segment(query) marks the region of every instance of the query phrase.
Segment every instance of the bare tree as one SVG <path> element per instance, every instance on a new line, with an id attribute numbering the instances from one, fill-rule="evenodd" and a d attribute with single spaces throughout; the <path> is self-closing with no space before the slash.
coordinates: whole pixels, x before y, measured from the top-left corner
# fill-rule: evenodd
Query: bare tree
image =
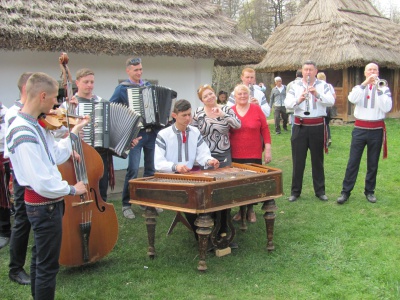
<path id="1" fill-rule="evenodd" d="M 242 0 L 210 0 L 211 2 L 212 3 L 220 5 L 222 9 L 223 14 L 228 17 L 234 20 L 236 20 L 238 17 L 241 5 Z"/>
<path id="2" fill-rule="evenodd" d="M 400 7 L 398 4 L 398 0 L 389 0 L 384 3 L 378 0 L 372 0 L 371 2 L 384 16 L 388 18 L 392 21 L 398 24 L 400 24 Z M 397 3 L 397 5 L 394 4 Z"/>
<path id="3" fill-rule="evenodd" d="M 225 15 L 237 21 L 238 21 L 238 29 L 257 42 L 263 44 L 279 25 L 293 17 L 311 0 L 209 0 L 213 3 L 221 5 L 222 10 Z M 240 74 L 242 67 L 215 67 L 213 77 L 214 88 L 218 91 L 222 89 L 230 92 L 236 84 L 240 81 Z M 384 6 L 380 0 L 370 0 L 381 13 L 393 21 L 400 24 L 400 7 L 394 4 L 397 0 L 389 0 L 390 6 Z M 267 84 L 269 78 L 258 78 L 258 80 L 262 80 Z"/>

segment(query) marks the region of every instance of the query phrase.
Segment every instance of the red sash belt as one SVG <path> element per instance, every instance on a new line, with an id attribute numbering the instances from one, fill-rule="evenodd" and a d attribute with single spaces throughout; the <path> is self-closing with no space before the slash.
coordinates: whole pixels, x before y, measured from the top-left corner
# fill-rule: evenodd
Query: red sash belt
<path id="1" fill-rule="evenodd" d="M 58 202 L 63 200 L 63 197 L 58 198 L 54 199 L 47 198 L 42 196 L 37 193 L 32 189 L 29 187 L 25 187 L 25 194 L 24 199 L 26 204 L 33 205 L 46 205 Z"/>
<path id="2" fill-rule="evenodd" d="M 383 159 L 386 159 L 388 154 L 387 143 L 387 136 L 385 122 L 382 120 L 373 121 L 359 120 L 357 119 L 355 122 L 355 127 L 363 129 L 375 130 L 376 129 L 383 129 Z"/>
<path id="3" fill-rule="evenodd" d="M 299 125 L 309 126 L 318 125 L 323 125 L 324 123 L 324 119 L 323 117 L 309 118 L 301 118 L 296 116 L 294 122 L 294 124 Z"/>

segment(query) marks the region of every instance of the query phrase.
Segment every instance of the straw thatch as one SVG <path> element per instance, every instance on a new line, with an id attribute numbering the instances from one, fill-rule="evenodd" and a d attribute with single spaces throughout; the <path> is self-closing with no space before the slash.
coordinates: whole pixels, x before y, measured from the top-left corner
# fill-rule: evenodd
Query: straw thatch
<path id="1" fill-rule="evenodd" d="M 381 67 L 394 68 L 400 68 L 400 26 L 384 17 L 379 13 L 369 1 L 365 0 L 312 0 L 303 8 L 297 16 L 280 25 L 263 45 L 267 49 L 267 53 L 262 62 L 254 67 L 258 70 L 269 72 L 297 70 L 305 60 L 312 59 L 317 62 L 319 69 L 341 69 L 349 67 L 361 67 L 372 61 L 377 62 Z"/>
<path id="2" fill-rule="evenodd" d="M 8 0 L 0 2 L 0 49 L 12 50 L 57 51 L 98 54 L 117 55 L 134 55 L 157 56 L 162 55 L 184 57 L 215 59 L 217 64 L 234 65 L 260 62 L 266 53 L 264 48 L 260 45 L 237 31 L 236 24 L 228 18 L 223 16 L 220 7 L 203 0 L 59 0 L 55 1 L 27 0 Z"/>

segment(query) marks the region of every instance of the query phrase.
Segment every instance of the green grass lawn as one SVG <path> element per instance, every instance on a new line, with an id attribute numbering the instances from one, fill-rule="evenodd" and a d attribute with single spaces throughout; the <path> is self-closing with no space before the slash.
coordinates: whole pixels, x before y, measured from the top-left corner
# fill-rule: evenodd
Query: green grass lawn
<path id="1" fill-rule="evenodd" d="M 278 198 L 274 237 L 275 251 L 268 253 L 266 249 L 266 233 L 260 205 L 255 206 L 258 219 L 257 223 L 249 225 L 247 232 L 237 232 L 236 240 L 240 249 L 234 249 L 230 255 L 218 257 L 211 253 L 207 258 L 208 271 L 204 273 L 197 272 L 198 255 L 196 243 L 192 234 L 180 223 L 169 237 L 165 235 L 174 216 L 174 212 L 164 211 L 157 220 L 156 244 L 157 256 L 153 261 L 147 257 L 147 234 L 145 224 L 138 207 L 133 206 L 137 217 L 133 220 L 122 219 L 120 198 L 113 201 L 119 218 L 119 237 L 116 247 L 106 258 L 92 265 L 75 268 L 62 267 L 58 275 L 56 299 L 368 299 L 400 299 L 400 174 L 399 170 L 400 120 L 391 118 L 387 122 L 389 158 L 380 162 L 376 192 L 377 204 L 368 203 L 363 193 L 366 161 L 363 157 L 357 183 L 348 202 L 343 205 L 337 205 L 335 200 L 339 196 L 349 153 L 352 125 L 331 126 L 332 144 L 325 158 L 326 191 L 330 201 L 324 203 L 315 197 L 312 186 L 310 161 L 306 167 L 302 195 L 295 203 L 289 203 L 286 198 L 290 195 L 291 171 L 290 131 L 275 136 L 273 125 L 271 125 L 273 161 L 270 165 L 282 169 L 285 196 Z M 30 299 L 30 287 L 17 285 L 8 280 L 8 247 L 0 250 L 0 299 Z"/>

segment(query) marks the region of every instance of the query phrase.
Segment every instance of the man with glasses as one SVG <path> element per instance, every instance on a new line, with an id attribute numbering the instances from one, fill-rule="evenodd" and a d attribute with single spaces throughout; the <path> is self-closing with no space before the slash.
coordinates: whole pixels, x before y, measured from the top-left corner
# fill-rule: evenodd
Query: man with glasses
<path id="1" fill-rule="evenodd" d="M 140 164 L 141 152 L 143 148 L 144 156 L 144 177 L 153 176 L 155 171 L 154 164 L 154 159 L 155 141 L 160 128 L 151 126 L 140 129 L 136 143 L 134 148 L 130 150 L 128 158 L 128 166 L 123 189 L 122 196 L 122 211 L 125 218 L 134 219 L 135 215 L 131 209 L 129 189 L 129 180 L 132 179 L 137 178 Z M 126 62 L 126 72 L 129 78 L 118 85 L 110 99 L 110 102 L 120 103 L 129 107 L 129 103 L 127 91 L 128 88 L 144 86 L 151 86 L 149 82 L 142 80 L 142 76 L 143 70 L 141 58 L 129 58 Z M 158 213 L 162 211 L 162 209 L 157 209 Z"/>

